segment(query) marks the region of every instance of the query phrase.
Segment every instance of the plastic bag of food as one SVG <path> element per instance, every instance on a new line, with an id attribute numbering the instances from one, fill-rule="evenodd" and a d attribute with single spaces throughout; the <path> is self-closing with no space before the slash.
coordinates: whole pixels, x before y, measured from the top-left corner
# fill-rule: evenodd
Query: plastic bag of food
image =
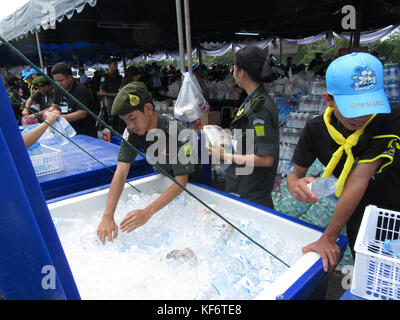
<path id="1" fill-rule="evenodd" d="M 174 114 L 176 118 L 182 121 L 187 122 L 192 122 L 202 117 L 202 108 L 206 102 L 193 77 L 195 76 L 188 72 L 184 74 L 184 79 L 178 96 L 175 103 L 174 110 Z"/>

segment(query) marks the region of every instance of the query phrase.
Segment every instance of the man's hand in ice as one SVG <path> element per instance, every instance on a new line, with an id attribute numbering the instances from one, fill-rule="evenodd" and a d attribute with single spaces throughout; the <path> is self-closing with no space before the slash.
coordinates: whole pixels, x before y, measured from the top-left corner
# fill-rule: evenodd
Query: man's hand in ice
<path id="1" fill-rule="evenodd" d="M 132 211 L 128 213 L 120 224 L 121 230 L 122 232 L 126 232 L 129 233 L 136 229 L 137 228 L 143 225 L 151 218 L 152 214 L 150 210 L 146 208 L 144 209 L 137 209 Z"/>
<path id="2" fill-rule="evenodd" d="M 115 220 L 111 217 L 105 216 L 104 215 L 99 226 L 97 230 L 97 234 L 99 238 L 103 245 L 105 245 L 106 239 L 108 236 L 108 240 L 112 242 L 118 235 L 118 227 L 114 221 Z"/>

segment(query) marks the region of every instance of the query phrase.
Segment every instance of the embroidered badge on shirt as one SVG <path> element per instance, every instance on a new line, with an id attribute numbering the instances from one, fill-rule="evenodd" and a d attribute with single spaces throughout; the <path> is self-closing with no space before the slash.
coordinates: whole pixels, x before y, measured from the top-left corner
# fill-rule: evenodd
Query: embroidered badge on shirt
<path id="1" fill-rule="evenodd" d="M 264 121 L 260 119 L 257 119 L 253 121 L 254 128 L 256 133 L 256 136 L 265 136 Z"/>
<path id="2" fill-rule="evenodd" d="M 191 154 L 191 148 L 190 144 L 186 144 L 188 145 L 184 145 L 184 152 L 186 156 L 190 156 Z"/>
<path id="3" fill-rule="evenodd" d="M 237 118 L 238 116 L 239 118 L 240 114 L 241 116 L 244 111 L 244 107 L 243 107 L 239 109 L 236 115 Z"/>

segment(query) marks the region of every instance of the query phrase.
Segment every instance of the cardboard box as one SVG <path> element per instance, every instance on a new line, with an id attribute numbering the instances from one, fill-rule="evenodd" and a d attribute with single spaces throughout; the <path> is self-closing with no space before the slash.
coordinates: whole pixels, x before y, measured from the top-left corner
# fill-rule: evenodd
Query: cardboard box
<path id="1" fill-rule="evenodd" d="M 212 112 L 204 113 L 201 119 L 201 124 L 202 126 L 207 125 L 219 125 L 220 123 L 220 112 L 218 111 L 210 111 Z"/>

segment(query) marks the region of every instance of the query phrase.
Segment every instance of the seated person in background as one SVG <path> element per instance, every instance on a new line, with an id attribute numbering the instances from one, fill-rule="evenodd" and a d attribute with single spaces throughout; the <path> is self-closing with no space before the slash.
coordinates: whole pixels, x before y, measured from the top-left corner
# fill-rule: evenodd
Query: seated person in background
<path id="1" fill-rule="evenodd" d="M 97 137 L 97 131 L 95 125 L 95 120 L 89 115 L 87 111 L 80 107 L 78 103 L 68 97 L 60 91 L 57 91 L 57 96 L 54 102 L 59 105 L 59 108 L 62 115 L 72 126 L 78 134 L 82 134 L 94 137 Z M 72 75 L 72 69 L 66 64 L 62 62 L 54 65 L 52 69 L 52 74 L 54 79 L 61 87 L 67 91 L 74 97 L 81 102 L 84 106 L 90 110 L 94 108 L 90 94 L 90 93 L 87 87 L 74 79 Z"/>
<path id="2" fill-rule="evenodd" d="M 28 109 L 33 109 L 38 112 L 36 113 L 40 116 L 51 107 L 58 109 L 58 103 L 55 102 L 57 95 L 56 91 L 51 85 L 49 80 L 42 76 L 38 76 L 32 83 L 37 90 L 33 95 L 29 97 L 26 103 L 26 106 L 22 112 L 22 117 L 32 117 L 36 116 Z"/>
<path id="3" fill-rule="evenodd" d="M 56 120 L 60 117 L 61 114 L 58 109 L 54 108 L 51 108 L 43 114 L 45 121 L 30 131 L 27 132 L 22 135 L 25 146 L 28 148 L 35 144 L 39 138 L 40 138 L 50 125 L 54 124 Z"/>

